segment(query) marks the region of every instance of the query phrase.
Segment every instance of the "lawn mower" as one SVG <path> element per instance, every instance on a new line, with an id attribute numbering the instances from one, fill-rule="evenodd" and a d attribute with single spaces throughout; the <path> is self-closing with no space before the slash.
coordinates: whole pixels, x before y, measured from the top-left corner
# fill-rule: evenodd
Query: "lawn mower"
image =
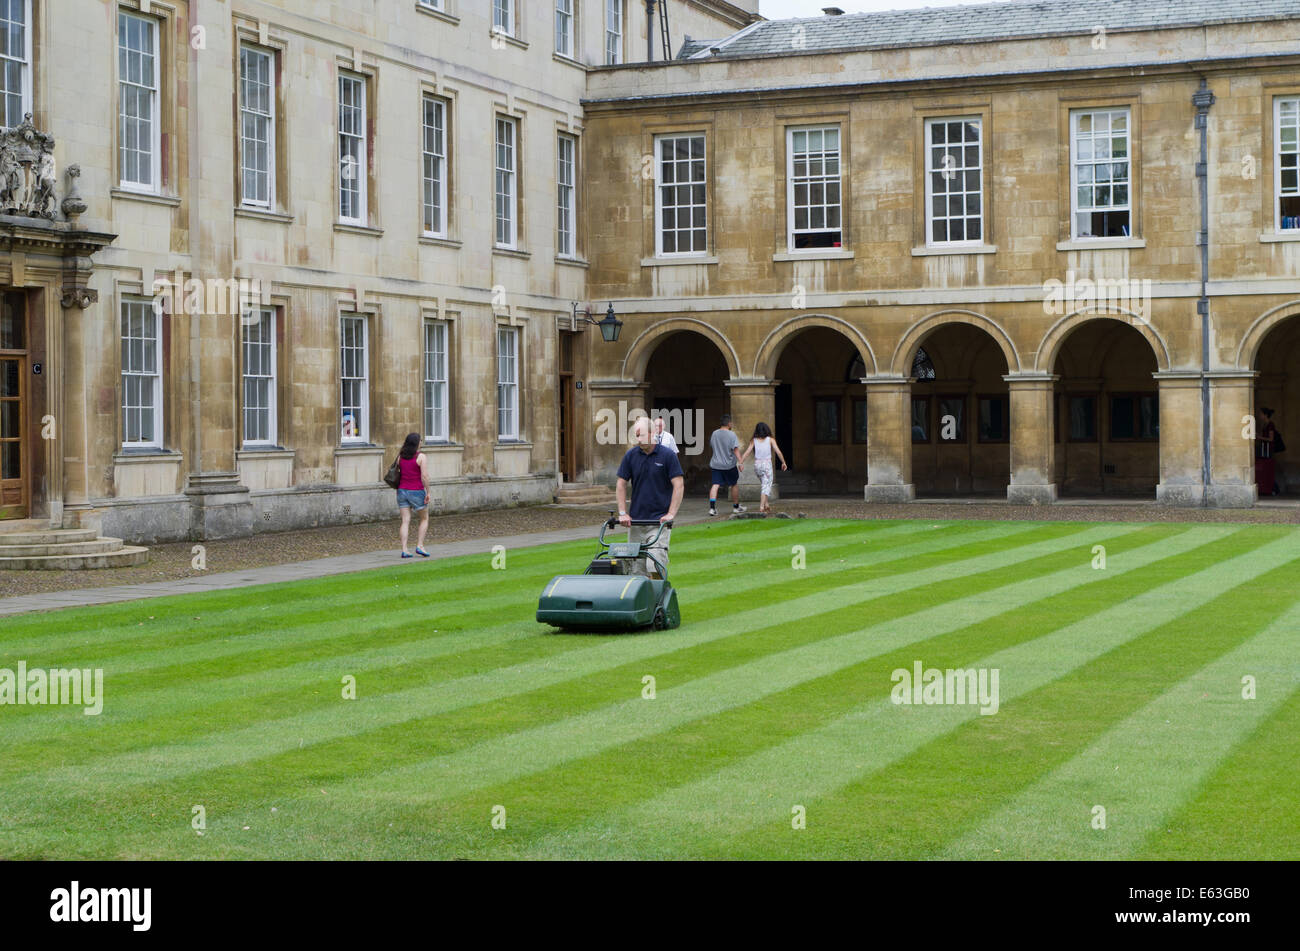
<path id="1" fill-rule="evenodd" d="M 658 526 L 659 530 L 640 542 L 611 542 L 606 540 L 606 532 L 620 524 L 612 514 L 601 526 L 599 537 L 600 549 L 582 575 L 557 575 L 547 583 L 540 598 L 536 615 L 537 621 L 568 630 L 585 631 L 629 630 L 650 627 L 659 630 L 679 627 L 680 615 L 676 594 L 668 580 L 666 565 L 655 555 L 646 551 L 656 543 L 664 530 L 673 527 L 671 522 L 661 523 L 657 520 L 632 520 L 632 526 Z M 646 571 L 643 563 L 648 559 L 655 565 L 658 577 Z"/>

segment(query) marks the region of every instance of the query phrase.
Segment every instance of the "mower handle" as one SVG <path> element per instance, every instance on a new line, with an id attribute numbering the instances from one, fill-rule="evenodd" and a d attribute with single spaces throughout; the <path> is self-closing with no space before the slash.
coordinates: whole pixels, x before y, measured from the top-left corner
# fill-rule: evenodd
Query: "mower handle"
<path id="1" fill-rule="evenodd" d="M 664 529 L 671 529 L 674 523 L 670 520 L 665 522 L 655 519 L 631 519 L 630 526 L 657 526 L 661 529 L 651 537 L 645 540 L 646 544 L 652 545 L 656 544 Z M 612 513 L 610 517 L 602 524 L 599 537 L 599 542 L 602 546 L 606 546 L 605 537 L 605 532 L 609 529 L 617 527 L 624 527 L 617 516 Z"/>
<path id="2" fill-rule="evenodd" d="M 660 519 L 630 519 L 630 526 L 656 526 L 662 524 L 669 528 L 672 528 L 672 519 L 662 523 Z M 612 528 L 622 524 L 617 516 L 611 514 L 610 518 L 606 522 L 607 527 Z"/>

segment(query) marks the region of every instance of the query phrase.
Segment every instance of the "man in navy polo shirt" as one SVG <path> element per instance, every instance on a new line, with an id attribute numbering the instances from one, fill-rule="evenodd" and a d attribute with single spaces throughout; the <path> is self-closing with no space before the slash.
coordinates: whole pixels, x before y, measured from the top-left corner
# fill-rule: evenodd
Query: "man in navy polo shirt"
<path id="1" fill-rule="evenodd" d="M 684 476 L 676 453 L 655 442 L 651 420 L 647 417 L 639 417 L 633 425 L 634 446 L 624 456 L 619 467 L 616 491 L 620 523 L 629 526 L 632 520 L 657 520 L 664 522 L 674 519 L 684 493 Z M 664 528 L 657 543 L 650 549 L 667 568 L 671 529 Z M 630 540 L 641 541 L 660 530 L 652 526 L 632 526 Z M 631 507 L 626 504 L 628 481 L 632 483 Z M 646 572 L 656 574 L 655 566 L 647 559 Z"/>

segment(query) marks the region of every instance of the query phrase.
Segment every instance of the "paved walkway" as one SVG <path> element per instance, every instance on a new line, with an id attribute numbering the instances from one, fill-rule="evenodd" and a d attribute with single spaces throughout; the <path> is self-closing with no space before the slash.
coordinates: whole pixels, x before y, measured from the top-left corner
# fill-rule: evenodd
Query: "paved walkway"
<path id="1" fill-rule="evenodd" d="M 98 588 L 59 591 L 42 594 L 0 598 L 0 616 L 176 595 L 215 591 L 241 587 L 305 580 L 377 568 L 417 564 L 426 560 L 420 558 L 401 560 L 396 549 L 355 554 L 166 581 Z M 483 538 L 429 545 L 430 560 L 476 554 L 488 555 L 496 544 L 511 550 L 585 539 L 595 540 L 592 528 L 583 528 Z M 708 520 L 708 516 L 703 514 L 683 515 L 679 512 L 675 524 L 689 524 Z"/>

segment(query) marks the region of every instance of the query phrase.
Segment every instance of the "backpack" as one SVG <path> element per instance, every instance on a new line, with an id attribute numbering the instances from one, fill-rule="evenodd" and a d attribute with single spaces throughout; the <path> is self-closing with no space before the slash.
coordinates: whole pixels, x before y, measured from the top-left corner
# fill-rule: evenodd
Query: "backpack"
<path id="1" fill-rule="evenodd" d="M 400 456 L 390 465 L 382 480 L 391 488 L 396 489 L 400 483 L 401 473 L 399 463 Z"/>
<path id="2" fill-rule="evenodd" d="M 1280 432 L 1275 429 L 1273 442 L 1271 447 L 1273 455 L 1274 454 L 1286 451 L 1286 445 Z"/>

